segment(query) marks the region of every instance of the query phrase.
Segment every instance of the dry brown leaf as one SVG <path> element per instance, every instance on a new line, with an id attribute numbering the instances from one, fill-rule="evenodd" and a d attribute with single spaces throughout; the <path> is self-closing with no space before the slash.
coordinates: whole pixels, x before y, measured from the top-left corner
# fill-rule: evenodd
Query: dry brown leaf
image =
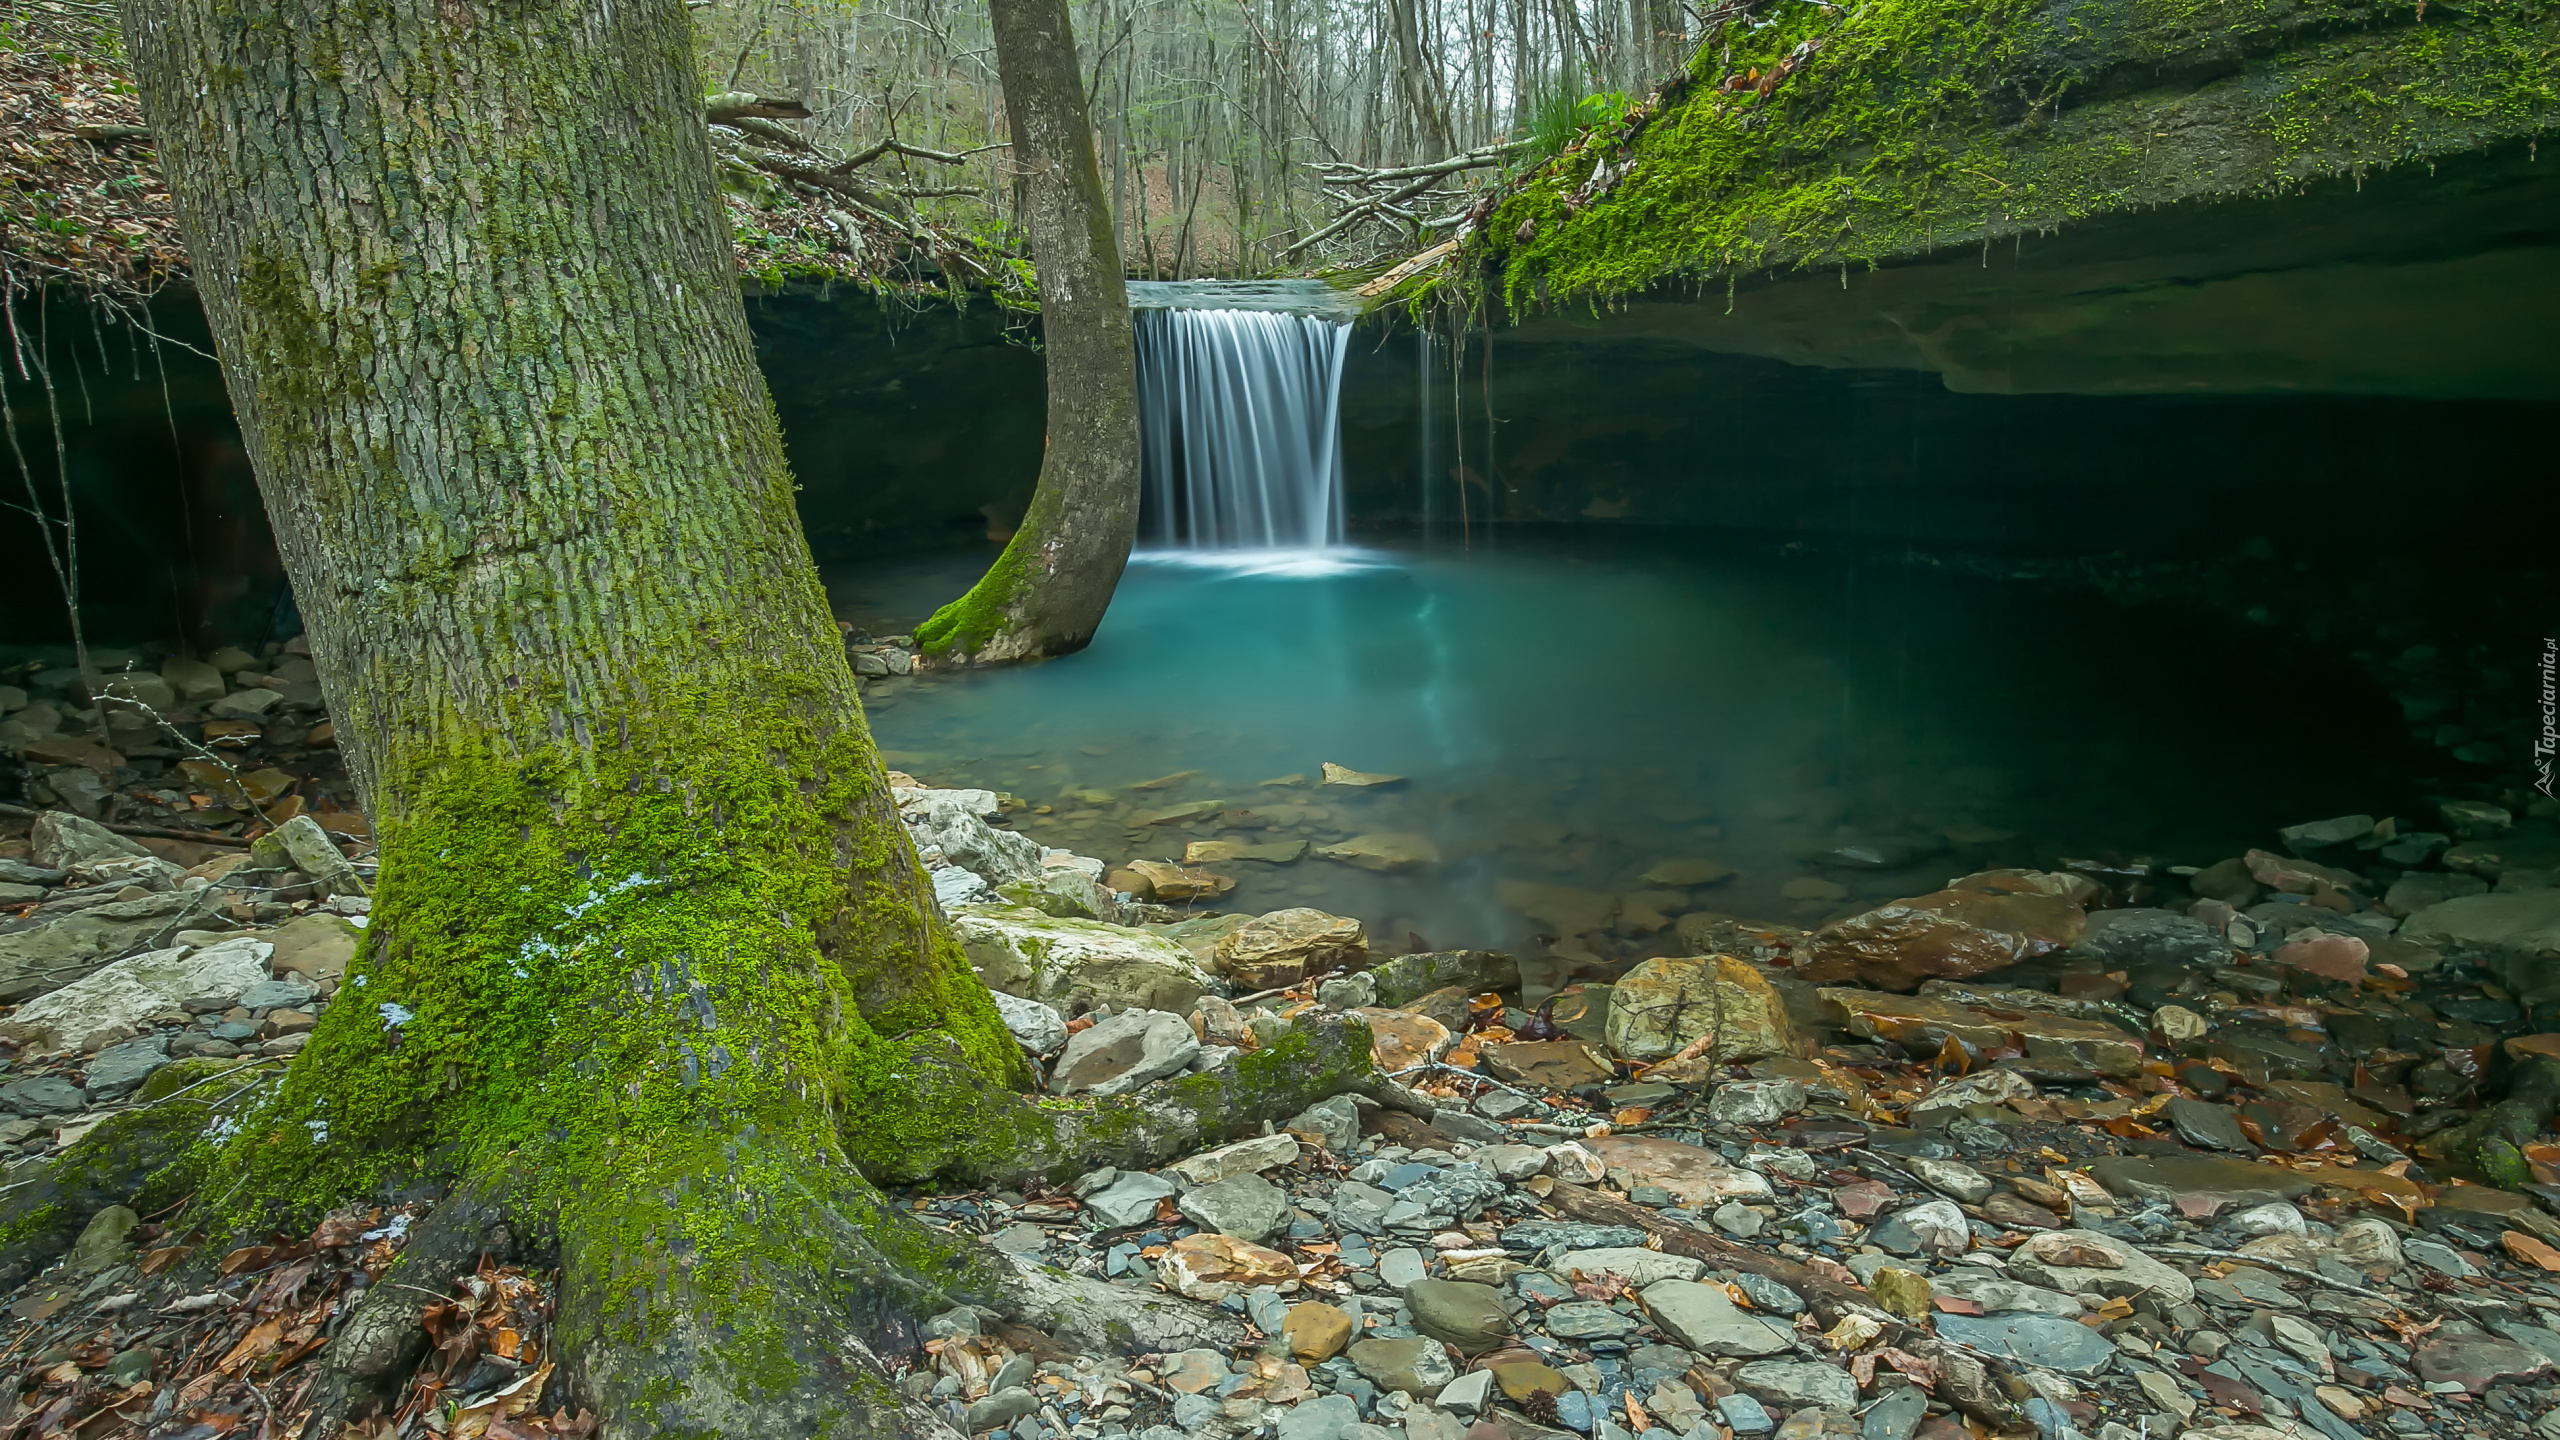
<path id="1" fill-rule="evenodd" d="M 2501 1244 L 2514 1259 L 2532 1264 L 2547 1272 L 2560 1272 L 2560 1251 L 2543 1241 L 2510 1229 L 2501 1235 Z"/>

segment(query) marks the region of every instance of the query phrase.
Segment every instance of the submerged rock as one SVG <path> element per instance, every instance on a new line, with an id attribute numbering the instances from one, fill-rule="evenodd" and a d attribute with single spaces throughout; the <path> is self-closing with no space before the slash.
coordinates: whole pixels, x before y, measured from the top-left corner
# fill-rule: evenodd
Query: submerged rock
<path id="1" fill-rule="evenodd" d="M 1436 990 L 1456 988 L 1470 994 L 1498 991 L 1517 991 L 1522 980 L 1517 960 L 1504 953 L 1482 950 L 1456 950 L 1405 955 L 1375 962 L 1369 972 L 1376 986 L 1376 1004 L 1393 1007 L 1406 1005 Z"/>
<path id="2" fill-rule="evenodd" d="M 1335 845 L 1316 850 L 1318 856 L 1377 872 L 1395 872 L 1437 862 L 1442 857 L 1436 844 L 1429 836 L 1408 832 L 1382 832 L 1356 836 Z"/>
<path id="3" fill-rule="evenodd" d="M 1802 978 L 1819 984 L 1854 979 L 1883 989 L 1909 991 L 1931 977 L 1960 979 L 1995 971 L 2068 947 L 2080 938 L 2087 921 L 2081 905 L 2061 894 L 1958 887 L 1898 901 L 1825 927 L 1809 940 L 1810 959 L 1798 969 Z"/>
<path id="4" fill-rule="evenodd" d="M 1817 992 L 1824 1007 L 1854 1036 L 1892 1041 L 1917 1058 L 1935 1057 L 1951 1038 L 1977 1056 L 1995 1048 L 2022 1045 L 2028 1059 L 2063 1068 L 2092 1070 L 2104 1075 L 2125 1076 L 2138 1073 L 2147 1055 L 2141 1039 L 2105 1022 L 2030 1011 L 1985 1012 L 1925 997 L 1905 997 L 1865 990 L 1826 988 Z"/>

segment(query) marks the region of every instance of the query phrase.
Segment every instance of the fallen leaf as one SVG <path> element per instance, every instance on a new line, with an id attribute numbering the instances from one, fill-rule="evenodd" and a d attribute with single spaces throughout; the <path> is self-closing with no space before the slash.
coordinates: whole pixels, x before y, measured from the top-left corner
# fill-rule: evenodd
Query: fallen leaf
<path id="1" fill-rule="evenodd" d="M 2560 1251 L 2536 1238 L 2511 1230 L 2502 1234 L 2501 1243 L 2510 1255 L 2518 1260 L 2533 1264 L 2545 1271 L 2560 1272 Z"/>

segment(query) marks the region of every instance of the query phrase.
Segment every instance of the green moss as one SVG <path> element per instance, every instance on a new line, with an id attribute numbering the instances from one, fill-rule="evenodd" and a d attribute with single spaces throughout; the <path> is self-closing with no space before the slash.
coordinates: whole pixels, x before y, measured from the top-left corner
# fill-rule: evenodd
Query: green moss
<path id="1" fill-rule="evenodd" d="M 1037 544 L 1034 524 L 1028 518 L 988 570 L 962 597 L 938 609 L 915 633 L 922 653 L 938 657 L 953 655 L 963 658 L 973 657 L 1012 623 L 1012 611 L 1025 579 L 1028 552 Z"/>
<path id="2" fill-rule="evenodd" d="M 1601 305 L 1660 287 L 1722 288 L 1754 270 L 1851 270 L 2139 207 L 2212 196 L 2280 193 L 2308 178 L 2424 159 L 2547 130 L 2560 110 L 2560 12 L 2539 0 L 2498 0 L 2429 12 L 2350 0 L 2280 5 L 2267 0 L 1868 0 L 1845 11 L 1809 0 L 1781 0 L 1756 30 L 1733 30 L 1697 58 L 1685 94 L 1593 135 L 1530 177 L 1495 210 L 1468 266 L 1438 286 L 1462 303 L 1489 283 L 1514 310 L 1567 303 Z M 1720 83 L 1756 73 L 1775 82 L 1729 94 Z"/>

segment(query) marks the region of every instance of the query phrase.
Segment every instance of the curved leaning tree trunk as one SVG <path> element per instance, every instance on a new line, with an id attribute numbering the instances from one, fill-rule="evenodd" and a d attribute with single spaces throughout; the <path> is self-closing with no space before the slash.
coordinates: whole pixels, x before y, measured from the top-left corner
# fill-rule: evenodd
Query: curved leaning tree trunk
<path id="1" fill-rule="evenodd" d="M 331 1435 L 418 1336 L 404 1311 L 502 1215 L 516 1237 L 557 1237 L 569 1390 L 617 1436 L 947 1435 L 886 1381 L 915 1318 L 963 1299 L 1091 1335 L 1199 1337 L 1216 1321 L 1120 1298 L 1115 1315 L 1060 1277 L 1028 1276 L 904 1219 L 867 1177 L 957 1173 L 1030 1180 L 1116 1154 L 1126 1163 L 1223 1135 L 1366 1071 L 1357 1031 L 1298 1039 L 1230 1076 L 1189 1081 L 1168 1099 L 1056 1113 L 1019 1100 L 1025 1062 L 938 916 L 878 765 L 796 516 L 779 434 L 750 347 L 693 92 L 691 34 L 678 0 L 479 6 L 467 0 L 128 0 L 125 27 L 229 385 L 354 776 L 380 829 L 384 873 L 364 953 L 285 1082 L 231 1139 L 152 1173 L 197 1177 L 209 1228 L 278 1224 L 421 1177 L 459 1182 L 454 1217 L 355 1318 L 312 1436 Z"/>
<path id="2" fill-rule="evenodd" d="M 1100 180 L 1065 0 L 990 0 L 993 28 L 1016 164 L 1023 171 L 1026 229 L 1037 267 L 1047 379 L 1047 445 L 1029 513 L 989 571 L 966 595 L 936 613 L 916 633 L 926 653 L 985 663 L 1072 653 L 1089 643 L 1108 606 L 1135 538 L 1140 494 L 1140 450 L 1133 340 L 1119 253 Z"/>

